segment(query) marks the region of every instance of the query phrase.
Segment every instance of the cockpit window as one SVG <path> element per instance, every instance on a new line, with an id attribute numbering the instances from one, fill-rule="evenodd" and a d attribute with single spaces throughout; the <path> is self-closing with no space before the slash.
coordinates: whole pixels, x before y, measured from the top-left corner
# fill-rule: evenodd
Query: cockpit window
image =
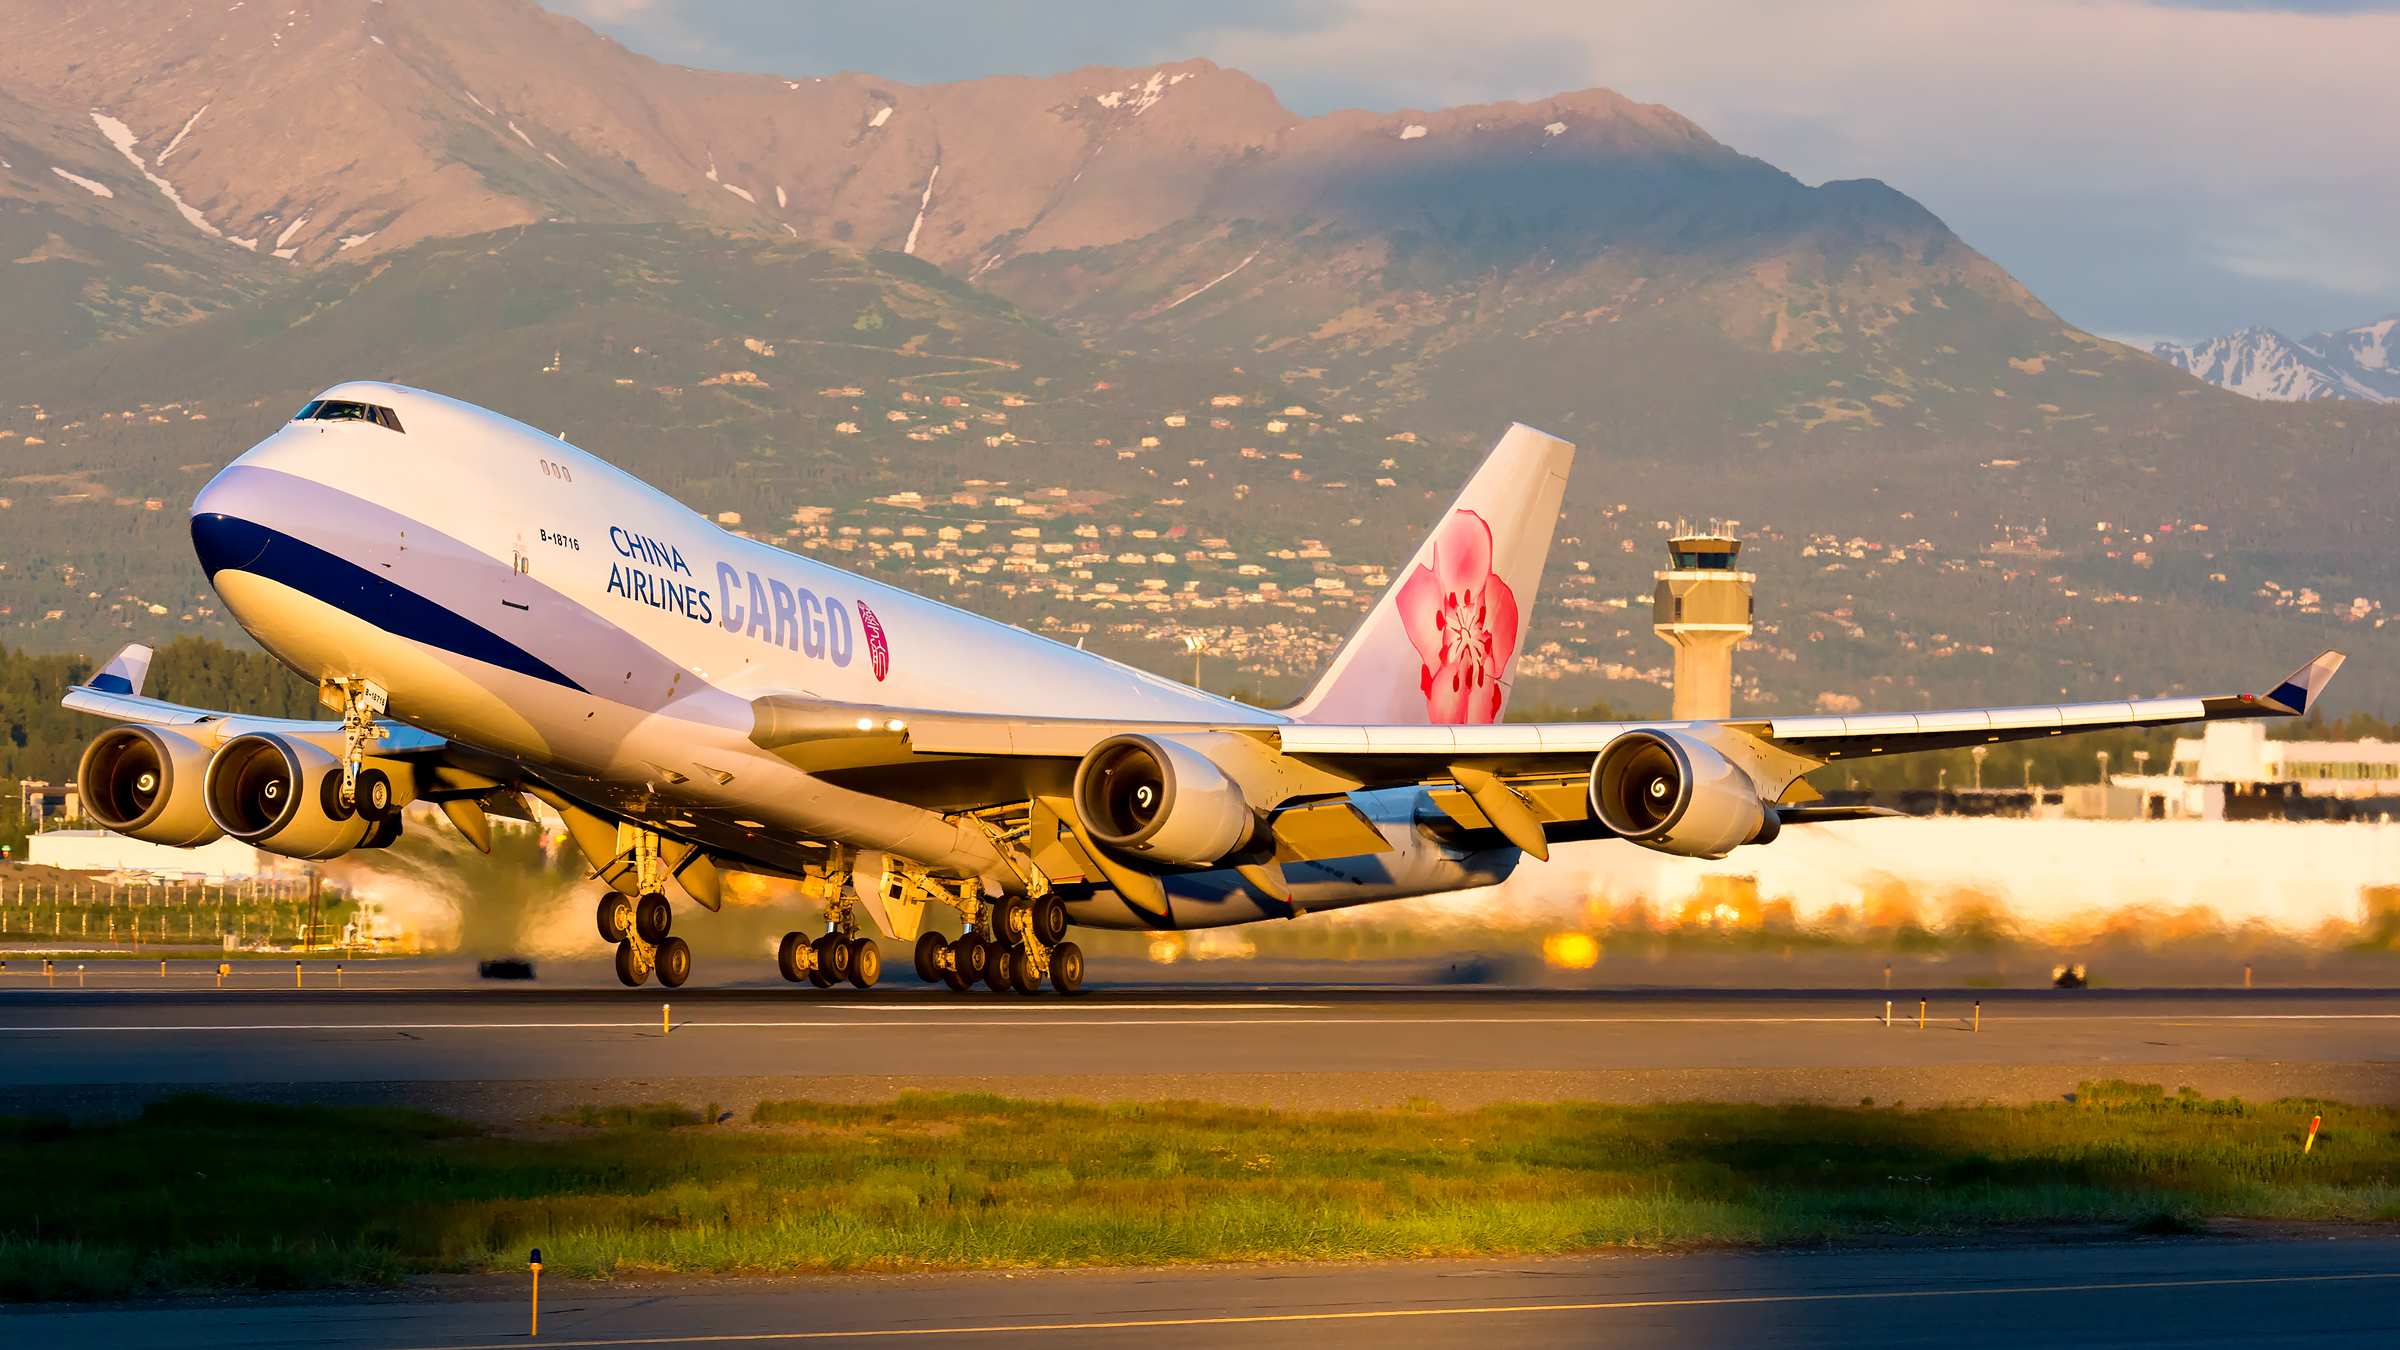
<path id="1" fill-rule="evenodd" d="M 351 401 L 323 399 L 310 402 L 297 413 L 294 420 L 353 421 L 370 422 L 406 434 L 395 412 L 391 408 Z"/>

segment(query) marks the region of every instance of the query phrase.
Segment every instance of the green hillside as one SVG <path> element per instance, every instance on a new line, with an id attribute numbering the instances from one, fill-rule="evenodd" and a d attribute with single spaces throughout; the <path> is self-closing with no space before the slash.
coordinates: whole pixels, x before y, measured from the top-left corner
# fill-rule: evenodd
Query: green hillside
<path id="1" fill-rule="evenodd" d="M 1344 398 L 1305 399 L 1258 361 L 1107 355 L 918 260 L 840 245 L 681 228 L 550 225 L 432 244 L 320 272 L 203 317 L 0 371 L 0 635 L 30 650 L 92 652 L 194 632 L 238 642 L 192 566 L 182 513 L 201 482 L 328 383 L 389 377 L 467 398 L 557 432 L 740 528 L 1184 678 L 1194 669 L 1183 638 L 1204 637 L 1203 683 L 1274 699 L 1294 695 L 1504 424 L 1516 395 L 1495 395 L 1481 432 L 1373 418 Z M 1760 586 L 1761 633 L 1739 660 L 1747 710 L 1928 706 L 2255 688 L 2330 644 L 2353 651 L 2336 706 L 2400 711 L 2389 608 L 2400 609 L 2389 471 L 2400 445 L 2400 409 L 2268 406 L 2045 363 L 1996 406 L 2036 406 L 2049 382 L 2110 390 L 2111 417 L 1968 432 L 1847 418 L 1755 439 L 1717 434 L 1705 407 L 1626 393 L 1604 426 L 1554 428 L 1583 444 L 1547 587 L 1526 639 L 1525 699 L 1663 711 L 1668 649 L 1648 632 L 1649 572 L 1663 561 L 1662 520 L 1736 518 Z M 998 559 L 1021 541 L 1047 571 L 1012 573 Z"/>

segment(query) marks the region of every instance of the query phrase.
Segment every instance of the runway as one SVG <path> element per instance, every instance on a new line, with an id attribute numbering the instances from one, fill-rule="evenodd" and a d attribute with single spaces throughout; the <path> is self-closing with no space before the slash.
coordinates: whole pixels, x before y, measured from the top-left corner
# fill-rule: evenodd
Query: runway
<path id="1" fill-rule="evenodd" d="M 539 1344 L 572 1347 L 842 1345 L 1025 1347 L 1138 1345 L 1150 1350 L 1226 1345 L 1274 1348 L 1507 1346 L 1527 1350 L 1596 1346 L 2021 1347 L 2025 1345 L 2315 1347 L 2387 1343 L 2400 1328 L 2400 1239 L 2386 1237 L 2248 1243 L 2203 1238 L 2131 1243 L 1355 1264 L 667 1282 L 613 1286 L 546 1285 Z M 198 1300 L 100 1310 L 14 1309 L 0 1325 L 16 1343 L 110 1349 L 171 1343 L 193 1350 L 300 1343 L 365 1350 L 493 1350 L 525 1344 L 530 1312 L 523 1275 L 476 1280 L 470 1290 L 376 1297 Z"/>
<path id="2" fill-rule="evenodd" d="M 908 1087 L 1108 1100 L 1200 1099 L 1309 1108 L 1383 1106 L 1413 1097 L 1461 1108 L 1499 1100 L 1955 1101 L 2060 1099 L 2086 1078 L 2120 1077 L 2255 1099 L 2304 1094 L 2365 1103 L 2400 1100 L 2400 991 L 1996 991 L 1929 995 L 1920 1025 L 1917 999 L 1874 991 L 1543 992 L 1483 990 L 1108 991 L 1072 1000 L 925 990 L 592 990 L 500 984 L 476 989 L 0 989 L 0 1109 L 115 1113 L 173 1091 L 201 1089 L 276 1100 L 405 1102 L 500 1121 L 585 1102 L 675 1099 L 741 1110 L 760 1098 L 883 1100 Z"/>
<path id="3" fill-rule="evenodd" d="M 1485 988 L 1188 990 L 1119 986 L 1072 1000 L 936 990 L 608 989 L 428 980 L 416 987 L 271 988 L 257 969 L 222 991 L 197 979 L 143 984 L 129 966 L 84 989 L 0 984 L 0 1111 L 128 1114 L 155 1097 L 196 1089 L 268 1101 L 409 1103 L 496 1124 L 579 1105 L 665 1100 L 738 1112 L 763 1099 L 885 1100 L 910 1087 L 1110 1101 L 1185 1098 L 1318 1109 L 1545 1099 L 1944 1102 L 2058 1100 L 2086 1079 L 2120 1077 L 2224 1095 L 2400 1102 L 2400 991 L 1928 991 L 1922 1026 L 1912 991 L 1532 991 Z M 545 1284 L 541 1343 L 589 1347 L 807 1344 L 1281 1346 L 1717 1346 L 2324 1345 L 2368 1343 L 2400 1329 L 2400 1239 L 2378 1224 L 2300 1240 L 2146 1239 L 2054 1232 L 1974 1246 L 1242 1267 Z M 287 1344 L 433 1350 L 524 1344 L 528 1310 L 521 1275 L 423 1282 L 398 1294 L 173 1300 L 110 1309 L 0 1309 L 0 1335 L 28 1345 L 213 1347 Z"/>

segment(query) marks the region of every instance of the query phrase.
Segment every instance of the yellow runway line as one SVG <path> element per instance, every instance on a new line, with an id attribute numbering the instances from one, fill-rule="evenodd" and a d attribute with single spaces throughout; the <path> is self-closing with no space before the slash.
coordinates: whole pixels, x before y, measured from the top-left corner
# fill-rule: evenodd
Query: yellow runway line
<path id="1" fill-rule="evenodd" d="M 1358 1311 L 912 1328 L 883 1328 L 849 1331 L 733 1333 L 553 1341 L 548 1344 L 568 1347 L 667 1346 L 943 1336 L 1351 1321 L 1424 1317 L 1877 1301 L 1957 1297 L 2235 1287 L 2400 1279 L 2400 1272 L 2381 1273 L 2133 1282 L 1823 1294 L 1800 1294 L 1542 1304 L 1461 1306 L 1420 1309 L 1375 1309 Z M 420 1347 L 412 1350 L 507 1350 L 525 1343 L 521 1340 Z"/>

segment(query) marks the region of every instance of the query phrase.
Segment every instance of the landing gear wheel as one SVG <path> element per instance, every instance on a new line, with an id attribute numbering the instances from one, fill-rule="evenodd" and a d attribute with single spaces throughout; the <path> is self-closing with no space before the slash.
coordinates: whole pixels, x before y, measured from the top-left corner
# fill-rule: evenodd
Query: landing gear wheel
<path id="1" fill-rule="evenodd" d="M 670 903 L 663 894 L 655 892 L 641 896 L 635 907 L 635 931 L 645 941 L 655 945 L 662 943 L 669 935 L 673 917 Z"/>
<path id="2" fill-rule="evenodd" d="M 614 944 L 622 944 L 633 933 L 635 925 L 635 909 L 630 897 L 612 891 L 601 898 L 597 905 L 596 922 L 601 940 Z"/>
<path id="3" fill-rule="evenodd" d="M 1044 947 L 1054 947 L 1064 939 L 1069 927 L 1069 920 L 1065 902 L 1056 895 L 1046 895 L 1033 904 L 1031 919 L 1031 930 L 1036 940 Z"/>
<path id="4" fill-rule="evenodd" d="M 920 981 L 930 984 L 943 982 L 944 973 L 935 955 L 949 945 L 939 932 L 929 930 L 921 933 L 916 941 L 913 954 L 915 971 Z"/>
<path id="5" fill-rule="evenodd" d="M 880 977 L 881 967 L 880 947 L 871 939 L 861 937 L 848 943 L 849 963 L 848 979 L 856 987 L 863 990 L 873 987 Z"/>
<path id="6" fill-rule="evenodd" d="M 814 988 L 822 990 L 832 987 L 836 980 L 820 966 L 812 966 L 806 973 L 806 979 Z"/>
<path id="7" fill-rule="evenodd" d="M 615 971 L 621 983 L 629 987 L 638 987 L 646 982 L 651 972 L 649 963 L 631 941 L 622 941 L 618 944 L 615 959 Z"/>
<path id="8" fill-rule="evenodd" d="M 813 945 L 817 960 L 817 968 L 825 977 L 827 987 L 850 977 L 852 968 L 852 953 L 848 939 L 837 933 L 819 938 Z"/>
<path id="9" fill-rule="evenodd" d="M 1008 948 L 1015 948 L 1023 942 L 1031 922 L 1032 902 L 1024 896 L 1006 898 L 993 907 L 992 933 L 999 943 Z"/>
<path id="10" fill-rule="evenodd" d="M 986 954 L 985 983 L 992 992 L 1008 992 L 1014 989 L 1014 980 L 1011 971 L 1012 961 L 1016 954 L 1012 948 L 996 943 L 988 945 Z"/>
<path id="11" fill-rule="evenodd" d="M 1032 954 L 1028 951 L 1020 949 L 1011 953 L 1008 965 L 1009 980 L 1012 987 L 1021 995 L 1035 995 L 1040 992 L 1041 980 L 1035 973 Z"/>
<path id="12" fill-rule="evenodd" d="M 945 981 L 954 991 L 964 992 L 983 979 L 986 972 L 989 950 L 987 946 L 973 935 L 966 935 L 950 945 L 953 961 L 951 970 L 945 972 Z"/>
<path id="13" fill-rule="evenodd" d="M 691 954 L 688 945 L 683 939 L 671 936 L 658 945 L 656 957 L 656 974 L 661 985 L 671 988 L 682 986 L 689 978 L 691 971 Z"/>
<path id="14" fill-rule="evenodd" d="M 1057 945 L 1050 953 L 1050 978 L 1054 990 L 1063 996 L 1073 996 L 1081 993 L 1083 978 L 1083 956 L 1077 944 L 1066 942 Z"/>
<path id="15" fill-rule="evenodd" d="M 799 982 L 807 978 L 809 972 L 799 953 L 809 944 L 805 934 L 795 931 L 784 936 L 779 947 L 777 961 L 779 973 L 788 982 Z"/>
<path id="16" fill-rule="evenodd" d="M 327 771 L 322 781 L 319 794 L 321 809 L 329 819 L 337 821 L 348 821 L 355 813 L 353 805 L 343 801 L 341 796 L 342 776 L 340 768 L 336 767 Z"/>
<path id="17" fill-rule="evenodd" d="M 369 768 L 358 773 L 354 787 L 353 804 L 357 814 L 371 821 L 382 821 L 397 814 L 392 785 L 387 775 L 379 769 Z"/>

